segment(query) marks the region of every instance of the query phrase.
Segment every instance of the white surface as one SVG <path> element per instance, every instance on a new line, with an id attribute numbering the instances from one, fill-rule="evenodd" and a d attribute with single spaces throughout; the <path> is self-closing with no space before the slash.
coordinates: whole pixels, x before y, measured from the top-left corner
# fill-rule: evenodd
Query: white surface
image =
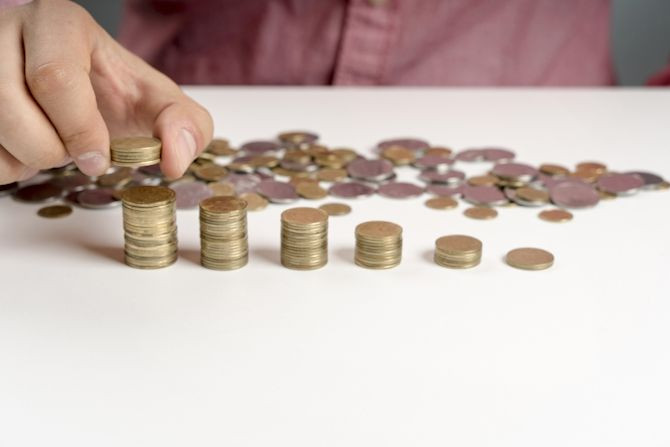
<path id="1" fill-rule="evenodd" d="M 670 397 L 669 191 L 604 202 L 593 210 L 576 212 L 574 221 L 560 226 L 539 221 L 536 209 L 501 209 L 498 220 L 481 222 L 466 219 L 459 210 L 440 212 L 423 207 L 424 198 L 405 202 L 379 198 L 354 202 L 352 215 L 331 219 L 329 265 L 316 272 L 294 272 L 278 266 L 280 205 L 249 215 L 251 259 L 247 268 L 233 272 L 213 272 L 198 266 L 197 211 L 178 213 L 181 259 L 173 267 L 158 271 L 137 271 L 122 265 L 121 211 L 77 211 L 66 220 L 50 221 L 35 217 L 36 207 L 0 198 L 0 446 L 275 446 L 632 446 L 669 446 Z M 214 114 L 218 133 L 236 143 L 273 136 L 279 131 L 300 128 L 318 131 L 325 143 L 366 149 L 385 137 L 413 135 L 456 148 L 488 144 L 513 147 L 522 161 L 572 164 L 587 159 L 604 160 L 613 170 L 648 169 L 670 178 L 670 91 L 374 90 L 188 89 Z M 354 225 L 369 219 L 389 219 L 404 226 L 404 260 L 392 271 L 367 271 L 352 264 Z M 483 264 L 467 272 L 436 267 L 430 259 L 435 238 L 452 232 L 478 236 L 484 243 Z M 509 249 L 521 246 L 539 246 L 554 252 L 557 264 L 546 272 L 515 271 L 500 260 Z"/>

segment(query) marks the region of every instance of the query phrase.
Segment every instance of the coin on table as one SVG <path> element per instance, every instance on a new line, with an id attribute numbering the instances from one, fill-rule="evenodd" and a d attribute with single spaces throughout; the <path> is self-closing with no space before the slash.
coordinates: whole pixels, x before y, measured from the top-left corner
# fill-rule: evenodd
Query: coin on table
<path id="1" fill-rule="evenodd" d="M 244 193 L 238 197 L 247 202 L 247 211 L 259 211 L 264 209 L 267 207 L 268 203 L 267 199 L 256 193 L 250 192 Z"/>
<path id="2" fill-rule="evenodd" d="M 340 216 L 349 214 L 351 212 L 351 208 L 349 205 L 341 203 L 328 203 L 320 206 L 319 205 L 319 209 L 323 210 L 330 216 Z"/>
<path id="3" fill-rule="evenodd" d="M 296 189 L 291 184 L 272 180 L 263 180 L 256 186 L 256 192 L 263 196 L 271 202 L 278 203 L 290 203 L 299 199 Z"/>
<path id="4" fill-rule="evenodd" d="M 434 195 L 443 197 L 460 196 L 463 190 L 463 185 L 456 186 L 452 186 L 437 184 L 430 184 L 426 186 L 426 192 Z"/>
<path id="5" fill-rule="evenodd" d="M 509 202 L 507 198 L 497 187 L 489 186 L 477 186 L 465 185 L 462 190 L 463 198 L 467 201 L 475 205 L 481 205 L 492 206 L 503 205 Z"/>
<path id="6" fill-rule="evenodd" d="M 636 193 L 641 188 L 645 186 L 644 180 L 639 176 L 635 174 L 606 174 L 599 178 L 596 185 L 599 190 L 607 193 L 614 194 L 618 196 L 623 195 L 630 195 Z"/>
<path id="7" fill-rule="evenodd" d="M 485 153 L 483 149 L 475 148 L 467 149 L 461 151 L 456 154 L 455 159 L 458 161 L 471 162 L 484 161 Z"/>
<path id="8" fill-rule="evenodd" d="M 214 196 L 236 196 L 236 191 L 234 185 L 231 183 L 223 181 L 225 182 L 213 182 L 208 184 L 208 186 L 212 192 Z"/>
<path id="9" fill-rule="evenodd" d="M 214 138 L 205 149 L 205 153 L 208 153 L 217 156 L 232 156 L 236 154 L 236 150 L 231 147 L 228 140 L 219 138 Z"/>
<path id="10" fill-rule="evenodd" d="M 608 170 L 605 164 L 599 162 L 589 161 L 584 162 L 576 164 L 576 171 L 592 171 L 602 175 L 604 173 Z"/>
<path id="11" fill-rule="evenodd" d="M 520 201 L 525 203 L 520 203 L 522 205 L 526 203 L 535 205 L 540 205 L 548 203 L 550 199 L 549 193 L 543 190 L 531 187 L 526 186 L 516 189 L 516 196 Z"/>
<path id="12" fill-rule="evenodd" d="M 301 197 L 312 200 L 315 200 L 323 198 L 327 196 L 328 192 L 316 183 L 306 182 L 302 182 L 295 187 L 296 191 Z"/>
<path id="13" fill-rule="evenodd" d="M 557 184 L 549 189 L 550 196 L 553 203 L 561 207 L 570 208 L 582 208 L 591 207 L 597 205 L 600 199 L 598 192 L 590 185 L 583 183 L 566 182 Z"/>
<path id="14" fill-rule="evenodd" d="M 78 171 L 66 171 L 64 173 L 54 176 L 49 182 L 62 188 L 66 191 L 79 191 L 91 187 L 95 181 L 92 178 Z"/>
<path id="15" fill-rule="evenodd" d="M 570 174 L 570 170 L 563 166 L 555 164 L 546 163 L 539 166 L 539 171 L 543 174 L 554 177 L 566 176 Z"/>
<path id="16" fill-rule="evenodd" d="M 666 181 L 660 182 L 662 183 L 657 184 L 655 189 L 662 190 L 666 190 L 670 189 L 670 182 Z"/>
<path id="17" fill-rule="evenodd" d="M 239 151 L 247 155 L 265 155 L 274 153 L 279 151 L 283 148 L 278 144 L 271 141 L 251 141 L 246 143 L 241 146 Z"/>
<path id="18" fill-rule="evenodd" d="M 397 166 L 408 165 L 414 161 L 416 157 L 415 152 L 402 146 L 388 146 L 383 149 L 381 153 L 382 157 L 389 160 Z"/>
<path id="19" fill-rule="evenodd" d="M 101 188 L 99 189 L 90 189 L 79 192 L 77 196 L 77 204 L 84 208 L 93 209 L 102 209 L 111 208 L 117 206 L 121 203 L 118 199 L 118 196 L 115 190 L 107 188 Z"/>
<path id="20" fill-rule="evenodd" d="M 405 148 L 414 152 L 423 152 L 430 147 L 428 143 L 422 139 L 414 138 L 401 138 L 397 139 L 392 139 L 383 141 L 378 144 L 378 148 L 381 152 L 386 148 L 392 146 L 400 146 Z"/>
<path id="21" fill-rule="evenodd" d="M 353 199 L 356 198 L 366 197 L 375 193 L 375 189 L 365 184 L 357 182 L 344 182 L 340 183 L 336 183 L 329 188 L 329 194 L 336 197 Z"/>
<path id="22" fill-rule="evenodd" d="M 451 197 L 444 196 L 442 197 L 434 197 L 426 200 L 425 205 L 429 208 L 439 210 L 444 210 L 456 208 L 458 204 L 456 200 Z"/>
<path id="23" fill-rule="evenodd" d="M 466 209 L 463 213 L 466 217 L 479 220 L 487 220 L 494 219 L 499 214 L 496 210 L 488 207 L 482 206 L 471 207 Z"/>
<path id="24" fill-rule="evenodd" d="M 37 213 L 40 217 L 49 218 L 49 219 L 65 217 L 71 214 L 73 210 L 70 206 L 64 205 L 52 205 L 39 209 Z"/>
<path id="25" fill-rule="evenodd" d="M 466 177 L 464 172 L 456 170 L 452 170 L 444 172 L 431 169 L 422 170 L 419 176 L 419 179 L 425 182 L 433 184 L 442 184 L 450 186 L 457 186 L 463 183 Z"/>
<path id="26" fill-rule="evenodd" d="M 558 223 L 567 222 L 573 219 L 573 214 L 566 210 L 560 209 L 552 209 L 550 210 L 545 210 L 539 213 L 538 215 L 540 219 L 550 222 L 554 222 Z"/>
<path id="27" fill-rule="evenodd" d="M 432 170 L 440 172 L 446 172 L 449 168 L 455 161 L 451 158 L 438 155 L 425 155 L 415 160 L 412 164 L 415 168 L 423 170 Z"/>
<path id="28" fill-rule="evenodd" d="M 384 197 L 396 199 L 403 199 L 417 197 L 423 194 L 425 188 L 406 182 L 391 182 L 380 185 L 378 188 L 378 194 Z"/>
<path id="29" fill-rule="evenodd" d="M 111 140 L 110 145 L 111 159 L 112 163 L 118 166 L 137 167 L 158 164 L 161 158 L 162 144 L 158 138 L 141 136 L 139 137 L 133 137 L 119 138 Z"/>
<path id="30" fill-rule="evenodd" d="M 658 189 L 658 186 L 662 184 L 664 180 L 661 176 L 649 172 L 641 171 L 630 171 L 623 174 L 630 174 L 635 175 L 639 177 L 643 180 L 644 184 L 642 188 L 648 190 Z"/>
<path id="31" fill-rule="evenodd" d="M 34 184 L 18 188 L 14 193 L 14 197 L 15 199 L 23 202 L 36 203 L 51 201 L 63 197 L 65 191 L 59 186 L 47 182 L 45 183 Z"/>
<path id="32" fill-rule="evenodd" d="M 380 182 L 385 180 L 392 176 L 394 172 L 394 168 L 392 163 L 385 159 L 365 159 L 361 158 L 350 162 L 347 166 L 347 171 L 350 177 L 361 180 L 373 182 Z"/>
<path id="33" fill-rule="evenodd" d="M 518 269 L 529 270 L 542 270 L 547 269 L 553 265 L 554 261 L 554 256 L 549 252 L 542 249 L 526 247 L 512 250 L 508 252 L 505 258 L 507 264 Z"/>
<path id="34" fill-rule="evenodd" d="M 103 175 L 97 178 L 97 182 L 101 187 L 110 188 L 120 188 L 127 184 L 132 180 L 132 176 L 133 172 L 132 168 L 126 167 L 121 167 Z"/>
<path id="35" fill-rule="evenodd" d="M 483 148 L 484 160 L 497 163 L 508 162 L 515 158 L 515 153 L 509 149 L 499 148 L 489 147 L 491 148 Z"/>
<path id="36" fill-rule="evenodd" d="M 468 178 L 467 181 L 468 184 L 474 186 L 496 186 L 500 180 L 498 178 L 492 175 L 479 175 L 481 176 L 476 176 Z"/>
<path id="37" fill-rule="evenodd" d="M 282 142 L 288 144 L 292 146 L 301 146 L 308 145 L 314 143 L 319 139 L 318 135 L 312 132 L 304 131 L 290 131 L 278 134 L 278 139 Z"/>
<path id="38" fill-rule="evenodd" d="M 323 168 L 315 173 L 317 179 L 321 181 L 330 182 L 335 182 L 343 180 L 347 178 L 347 172 L 345 169 L 333 168 Z"/>
<path id="39" fill-rule="evenodd" d="M 539 174 L 538 170 L 531 166 L 526 164 L 509 162 L 505 163 L 496 164 L 491 171 L 491 174 L 503 180 L 521 182 L 527 183 L 533 180 Z"/>

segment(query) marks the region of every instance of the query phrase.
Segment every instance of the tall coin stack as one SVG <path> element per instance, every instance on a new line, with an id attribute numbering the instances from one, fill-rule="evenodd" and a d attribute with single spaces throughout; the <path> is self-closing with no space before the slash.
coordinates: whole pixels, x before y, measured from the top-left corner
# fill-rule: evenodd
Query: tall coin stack
<path id="1" fill-rule="evenodd" d="M 327 241 L 328 231 L 328 214 L 324 211 L 316 208 L 301 207 L 285 210 L 281 216 L 281 264 L 288 268 L 299 270 L 310 270 L 322 267 L 327 263 L 328 257 L 327 251 L 328 247 Z"/>
<path id="2" fill-rule="evenodd" d="M 437 238 L 434 256 L 434 261 L 439 265 L 444 267 L 460 269 L 475 267 L 480 263 L 482 252 L 482 244 L 480 240 L 466 235 L 450 235 Z"/>
<path id="3" fill-rule="evenodd" d="M 150 269 L 161 268 L 172 264 L 176 261 L 177 257 L 176 194 L 171 189 L 159 186 L 137 186 L 125 190 L 122 195 L 123 218 L 125 245 L 125 263 L 133 268 Z"/>
<path id="4" fill-rule="evenodd" d="M 246 265 L 248 261 L 247 216 L 247 204 L 244 200 L 230 196 L 215 196 L 203 200 L 200 204 L 200 229 L 201 251 L 201 263 L 204 267 L 217 270 L 231 270 L 238 269 Z"/>
<path id="5" fill-rule="evenodd" d="M 387 269 L 392 268 L 400 264 L 402 251 L 402 227 L 394 223 L 382 221 L 369 221 L 358 225 L 355 230 L 356 241 L 355 256 L 355 263 L 360 266 L 372 269 Z"/>
<path id="6" fill-rule="evenodd" d="M 152 165 L 159 163 L 161 159 L 162 144 L 159 139 L 152 137 L 128 137 L 124 138 L 113 139 L 110 143 L 110 148 L 111 160 L 114 165 L 125 167 L 138 167 Z"/>

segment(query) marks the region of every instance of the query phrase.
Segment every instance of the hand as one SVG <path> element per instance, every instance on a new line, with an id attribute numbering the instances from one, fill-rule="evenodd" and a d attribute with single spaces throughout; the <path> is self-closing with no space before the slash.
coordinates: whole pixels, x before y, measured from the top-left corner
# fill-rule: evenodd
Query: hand
<path id="1" fill-rule="evenodd" d="M 101 175 L 109 166 L 109 136 L 154 135 L 163 141 L 161 169 L 169 177 L 179 177 L 212 137 L 213 123 L 208 112 L 183 93 L 175 83 L 123 48 L 102 29 L 82 7 L 65 0 L 37 0 L 24 6 L 0 9 L 0 52 L 3 56 L 0 65 L 0 184 L 28 178 L 39 170 L 63 165 L 73 160 L 86 175 Z"/>

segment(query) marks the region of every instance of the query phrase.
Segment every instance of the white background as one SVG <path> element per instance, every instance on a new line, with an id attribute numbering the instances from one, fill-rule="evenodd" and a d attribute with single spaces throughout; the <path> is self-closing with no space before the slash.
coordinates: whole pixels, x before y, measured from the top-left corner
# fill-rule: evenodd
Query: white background
<path id="1" fill-rule="evenodd" d="M 293 272 L 278 265 L 280 205 L 249 215 L 251 256 L 249 266 L 234 272 L 213 272 L 199 267 L 197 211 L 178 212 L 181 257 L 176 265 L 159 271 L 136 271 L 121 263 L 123 242 L 120 210 L 92 211 L 76 209 L 74 215 L 56 222 L 36 217 L 37 207 L 0 198 L 0 446 L 222 446 L 456 445 L 461 446 L 667 446 L 670 442 L 670 277 L 669 190 L 603 202 L 595 209 L 578 211 L 570 224 L 552 224 L 538 220 L 536 208 L 502 208 L 496 221 L 467 220 L 461 210 L 437 211 L 423 207 L 424 198 L 401 202 L 377 197 L 353 202 L 353 214 L 330 220 L 330 263 L 314 272 Z M 189 92 L 214 114 L 218 134 L 237 144 L 295 128 L 318 131 L 324 143 L 367 151 L 380 139 L 398 136 L 418 136 L 456 149 L 491 144 L 513 148 L 522 162 L 567 164 L 593 159 L 606 162 L 613 170 L 647 169 L 670 178 L 670 92 L 657 90 L 347 90 L 190 88 Z M 390 271 L 368 271 L 352 264 L 355 224 L 372 219 L 392 220 L 404 227 L 403 264 Z M 460 232 L 480 238 L 485 246 L 482 265 L 469 271 L 443 269 L 430 261 L 436 237 Z M 555 253 L 556 265 L 545 272 L 513 270 L 501 261 L 506 251 L 521 246 L 539 246 Z M 488 164 L 470 165 L 469 173 L 486 171 Z"/>

